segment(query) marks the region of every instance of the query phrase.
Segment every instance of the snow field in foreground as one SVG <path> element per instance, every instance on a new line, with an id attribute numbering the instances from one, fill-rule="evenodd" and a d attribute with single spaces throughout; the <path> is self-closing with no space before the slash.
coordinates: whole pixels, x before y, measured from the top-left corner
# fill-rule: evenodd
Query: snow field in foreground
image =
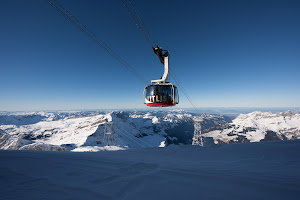
<path id="1" fill-rule="evenodd" d="M 85 199 L 89 200 L 98 199 L 104 200 L 109 199 L 147 200 L 154 199 L 226 199 L 300 199 L 300 140 L 284 141 L 253 143 L 229 144 L 211 148 L 203 148 L 196 146 L 175 146 L 164 148 L 150 148 L 111 152 L 110 151 L 96 152 L 58 152 L 36 151 L 0 151 L 0 189 L 1 199 L 43 199 L 47 200 L 60 199 Z"/>

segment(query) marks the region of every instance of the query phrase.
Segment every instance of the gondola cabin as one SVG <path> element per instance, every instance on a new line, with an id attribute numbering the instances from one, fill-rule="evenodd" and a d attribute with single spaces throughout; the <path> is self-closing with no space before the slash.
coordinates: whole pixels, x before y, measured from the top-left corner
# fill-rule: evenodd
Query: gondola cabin
<path id="1" fill-rule="evenodd" d="M 164 66 L 164 73 L 161 79 L 155 80 L 151 80 L 151 85 L 149 85 L 144 88 L 143 99 L 143 103 L 150 107 L 165 107 L 174 106 L 179 103 L 179 101 L 178 90 L 176 86 L 171 83 L 166 81 L 168 77 L 169 71 L 169 52 L 165 50 L 164 51 L 161 47 L 157 46 L 155 49 L 153 46 L 153 51 L 158 57 L 160 61 Z"/>
<path id="2" fill-rule="evenodd" d="M 144 92 L 143 99 L 145 100 L 143 101 L 147 106 L 154 107 L 165 107 L 174 106 L 179 103 L 179 101 L 178 90 L 176 86 L 170 83 L 165 83 L 163 84 L 149 85 L 145 87 Z"/>

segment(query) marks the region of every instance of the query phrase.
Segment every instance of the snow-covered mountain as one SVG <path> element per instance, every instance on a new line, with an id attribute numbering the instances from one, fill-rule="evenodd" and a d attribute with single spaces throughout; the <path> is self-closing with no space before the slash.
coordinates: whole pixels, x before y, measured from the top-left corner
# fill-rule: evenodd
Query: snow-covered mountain
<path id="1" fill-rule="evenodd" d="M 100 112 L 52 112 L 48 113 L 44 112 L 22 113 L 0 113 L 0 149 L 34 149 L 58 150 L 63 151 L 67 150 L 78 151 L 90 151 L 109 150 L 166 146 L 174 144 L 190 144 L 193 134 L 193 123 L 192 121 L 193 115 L 183 110 L 173 110 L 171 111 L 159 111 L 143 112 L 139 111 L 129 112 L 117 111 L 98 113 Z M 231 120 L 227 117 L 218 115 L 202 114 L 201 117 L 206 121 L 205 126 L 208 128 L 216 125 L 228 123 Z M 105 123 L 113 121 L 114 137 L 114 147 L 107 147 L 105 143 L 104 136 Z"/>
<path id="2" fill-rule="evenodd" d="M 126 112 L 122 111 L 92 112 L 43 112 L 21 113 L 0 113 L 0 149 L 16 149 L 70 151 L 90 151 L 130 149 L 187 144 L 191 144 L 194 131 L 193 118 L 200 118 L 202 121 L 202 132 L 204 137 L 213 137 L 215 144 L 242 142 L 254 142 L 274 140 L 283 140 L 300 139 L 300 113 L 292 111 L 282 112 L 274 114 L 270 112 L 255 112 L 240 115 L 232 121 L 227 116 L 216 115 L 204 113 L 197 116 L 183 110 L 172 110 L 170 111 L 149 111 L 145 112 L 141 111 Z M 113 122 L 114 142 L 115 146 L 107 146 L 107 142 L 111 135 L 104 135 L 105 122 Z"/>
<path id="3" fill-rule="evenodd" d="M 299 112 L 292 111 L 280 112 L 275 114 L 270 112 L 261 112 L 258 111 L 247 114 L 242 114 L 240 115 L 230 123 L 215 126 L 208 129 L 204 130 L 204 137 L 213 137 L 216 144 L 217 143 L 222 143 L 245 142 L 255 142 L 275 140 L 287 140 L 300 139 L 300 116 Z"/>

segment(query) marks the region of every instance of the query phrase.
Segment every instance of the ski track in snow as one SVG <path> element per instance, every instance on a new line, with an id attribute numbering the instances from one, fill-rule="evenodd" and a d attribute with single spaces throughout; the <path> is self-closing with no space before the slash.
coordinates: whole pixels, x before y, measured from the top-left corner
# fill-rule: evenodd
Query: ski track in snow
<path id="1" fill-rule="evenodd" d="M 0 189 L 1 199 L 43 199 L 47 200 L 60 199 L 86 199 L 90 200 L 97 199 L 105 200 L 114 199 L 130 200 L 171 199 L 278 199 L 300 199 L 300 140 L 284 141 L 237 144 L 228 144 L 211 148 L 203 148 L 195 146 L 175 146 L 164 148 L 150 148 L 111 152 L 56 152 L 34 151 L 0 151 L 1 164 L 0 169 Z"/>

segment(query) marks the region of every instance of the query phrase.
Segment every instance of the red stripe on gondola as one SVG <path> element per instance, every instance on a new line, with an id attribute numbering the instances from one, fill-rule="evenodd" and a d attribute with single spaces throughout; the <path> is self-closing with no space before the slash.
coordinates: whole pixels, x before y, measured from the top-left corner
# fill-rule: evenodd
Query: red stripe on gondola
<path id="1" fill-rule="evenodd" d="M 175 106 L 176 104 L 165 102 L 161 103 L 148 103 L 145 105 L 152 107 L 164 107 Z"/>

